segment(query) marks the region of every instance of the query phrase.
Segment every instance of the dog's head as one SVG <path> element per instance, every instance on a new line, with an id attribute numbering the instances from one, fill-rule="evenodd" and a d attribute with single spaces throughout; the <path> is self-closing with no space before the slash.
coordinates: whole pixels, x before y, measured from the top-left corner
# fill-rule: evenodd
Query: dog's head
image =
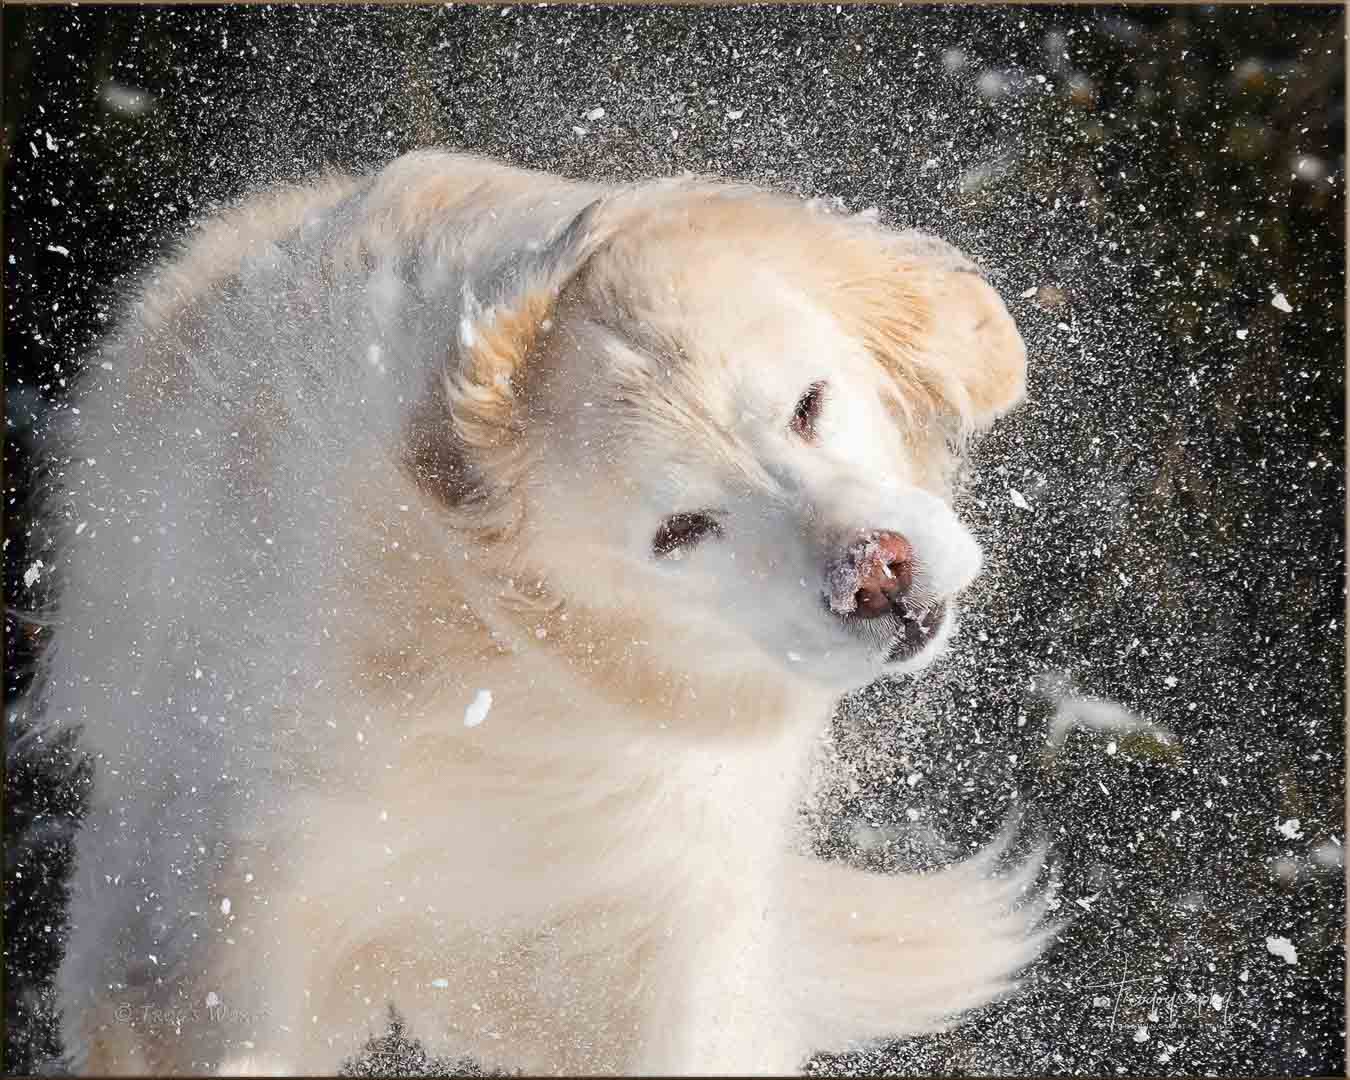
<path id="1" fill-rule="evenodd" d="M 950 480 L 960 444 L 1018 401 L 1024 389 L 1025 349 L 998 294 L 958 252 L 926 236 L 888 232 L 870 221 L 826 215 L 792 200 L 738 188 L 670 184 L 642 186 L 586 208 L 514 276 L 510 296 L 486 312 L 467 307 L 445 384 L 460 464 L 482 506 L 511 504 L 514 573 L 543 580 L 563 607 L 590 613 L 589 627 L 612 625 L 672 670 L 792 673 L 841 691 L 883 672 L 916 671 L 938 654 L 953 628 L 956 597 L 980 571 L 980 547 L 950 509 Z"/>

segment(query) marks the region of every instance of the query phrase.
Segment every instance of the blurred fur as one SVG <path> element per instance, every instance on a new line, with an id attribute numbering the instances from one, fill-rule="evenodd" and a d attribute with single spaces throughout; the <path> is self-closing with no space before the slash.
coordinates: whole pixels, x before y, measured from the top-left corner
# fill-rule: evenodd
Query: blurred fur
<path id="1" fill-rule="evenodd" d="M 858 529 L 896 529 L 914 541 L 924 595 L 953 597 L 979 570 L 979 549 L 949 511 L 949 477 L 963 440 L 1021 397 L 1025 355 L 1008 313 L 971 264 L 947 245 L 758 190 L 690 178 L 609 188 L 423 151 L 363 180 L 343 177 L 265 194 L 205 225 L 145 280 L 92 365 L 67 433 L 70 461 L 51 513 L 65 548 L 59 622 L 39 697 L 48 726 L 78 725 L 98 774 L 72 886 L 71 937 L 59 979 L 66 1037 L 75 1065 L 89 1072 L 331 1071 L 398 1007 L 429 1051 L 532 1072 L 775 1072 L 799 1070 L 808 1054 L 936 1028 L 999 994 L 1042 944 L 1036 906 L 1016 904 L 1036 867 L 993 877 L 992 855 L 923 876 L 875 876 L 807 857 L 794 825 L 815 743 L 837 696 L 888 669 L 880 629 L 849 629 L 820 602 L 826 557 Z M 654 558 L 651 537 L 665 514 L 716 506 L 724 533 L 676 558 Z M 786 421 L 811 380 L 829 382 L 818 444 L 794 443 Z M 493 695 L 485 723 L 466 727 L 464 710 L 484 688 Z"/>

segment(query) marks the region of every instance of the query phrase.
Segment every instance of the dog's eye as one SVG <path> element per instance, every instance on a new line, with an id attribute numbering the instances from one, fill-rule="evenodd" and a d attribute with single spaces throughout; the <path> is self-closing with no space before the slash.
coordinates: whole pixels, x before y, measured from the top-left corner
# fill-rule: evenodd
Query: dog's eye
<path id="1" fill-rule="evenodd" d="M 652 544 L 653 554 L 658 557 L 672 556 L 710 536 L 721 536 L 722 526 L 716 519 L 704 512 L 681 512 L 669 516 L 661 524 L 654 535 Z"/>
<path id="2" fill-rule="evenodd" d="M 826 383 L 816 382 L 810 386 L 798 401 L 791 420 L 791 429 L 805 441 L 814 441 L 816 434 L 816 424 L 823 406 Z"/>

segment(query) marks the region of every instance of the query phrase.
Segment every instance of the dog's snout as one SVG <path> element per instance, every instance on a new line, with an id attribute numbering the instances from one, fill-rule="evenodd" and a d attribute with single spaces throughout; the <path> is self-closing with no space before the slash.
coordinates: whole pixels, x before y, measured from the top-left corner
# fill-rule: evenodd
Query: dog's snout
<path id="1" fill-rule="evenodd" d="M 858 569 L 855 593 L 855 615 L 865 618 L 874 618 L 891 612 L 898 601 L 902 599 L 912 585 L 913 575 L 912 567 L 913 551 L 906 538 L 892 532 L 879 532 L 873 537 L 859 542 L 850 553 Z"/>
<path id="2" fill-rule="evenodd" d="M 830 607 L 837 614 L 871 619 L 894 612 L 913 584 L 913 548 L 906 538 L 895 532 L 878 531 L 858 539 L 831 566 L 827 575 Z"/>

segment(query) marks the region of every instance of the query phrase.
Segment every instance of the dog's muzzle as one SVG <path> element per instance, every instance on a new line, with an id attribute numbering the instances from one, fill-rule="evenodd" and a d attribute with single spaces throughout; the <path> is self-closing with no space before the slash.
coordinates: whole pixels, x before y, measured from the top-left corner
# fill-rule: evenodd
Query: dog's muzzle
<path id="1" fill-rule="evenodd" d="M 942 627 L 948 611 L 948 602 L 940 598 L 919 602 L 913 591 L 916 567 L 913 547 L 906 538 L 895 532 L 881 530 L 866 533 L 849 546 L 843 554 L 829 564 L 826 574 L 826 600 L 831 611 L 845 621 L 855 621 L 888 619 L 893 624 L 893 637 L 887 647 L 886 662 L 894 662 L 916 655 L 929 645 Z"/>

